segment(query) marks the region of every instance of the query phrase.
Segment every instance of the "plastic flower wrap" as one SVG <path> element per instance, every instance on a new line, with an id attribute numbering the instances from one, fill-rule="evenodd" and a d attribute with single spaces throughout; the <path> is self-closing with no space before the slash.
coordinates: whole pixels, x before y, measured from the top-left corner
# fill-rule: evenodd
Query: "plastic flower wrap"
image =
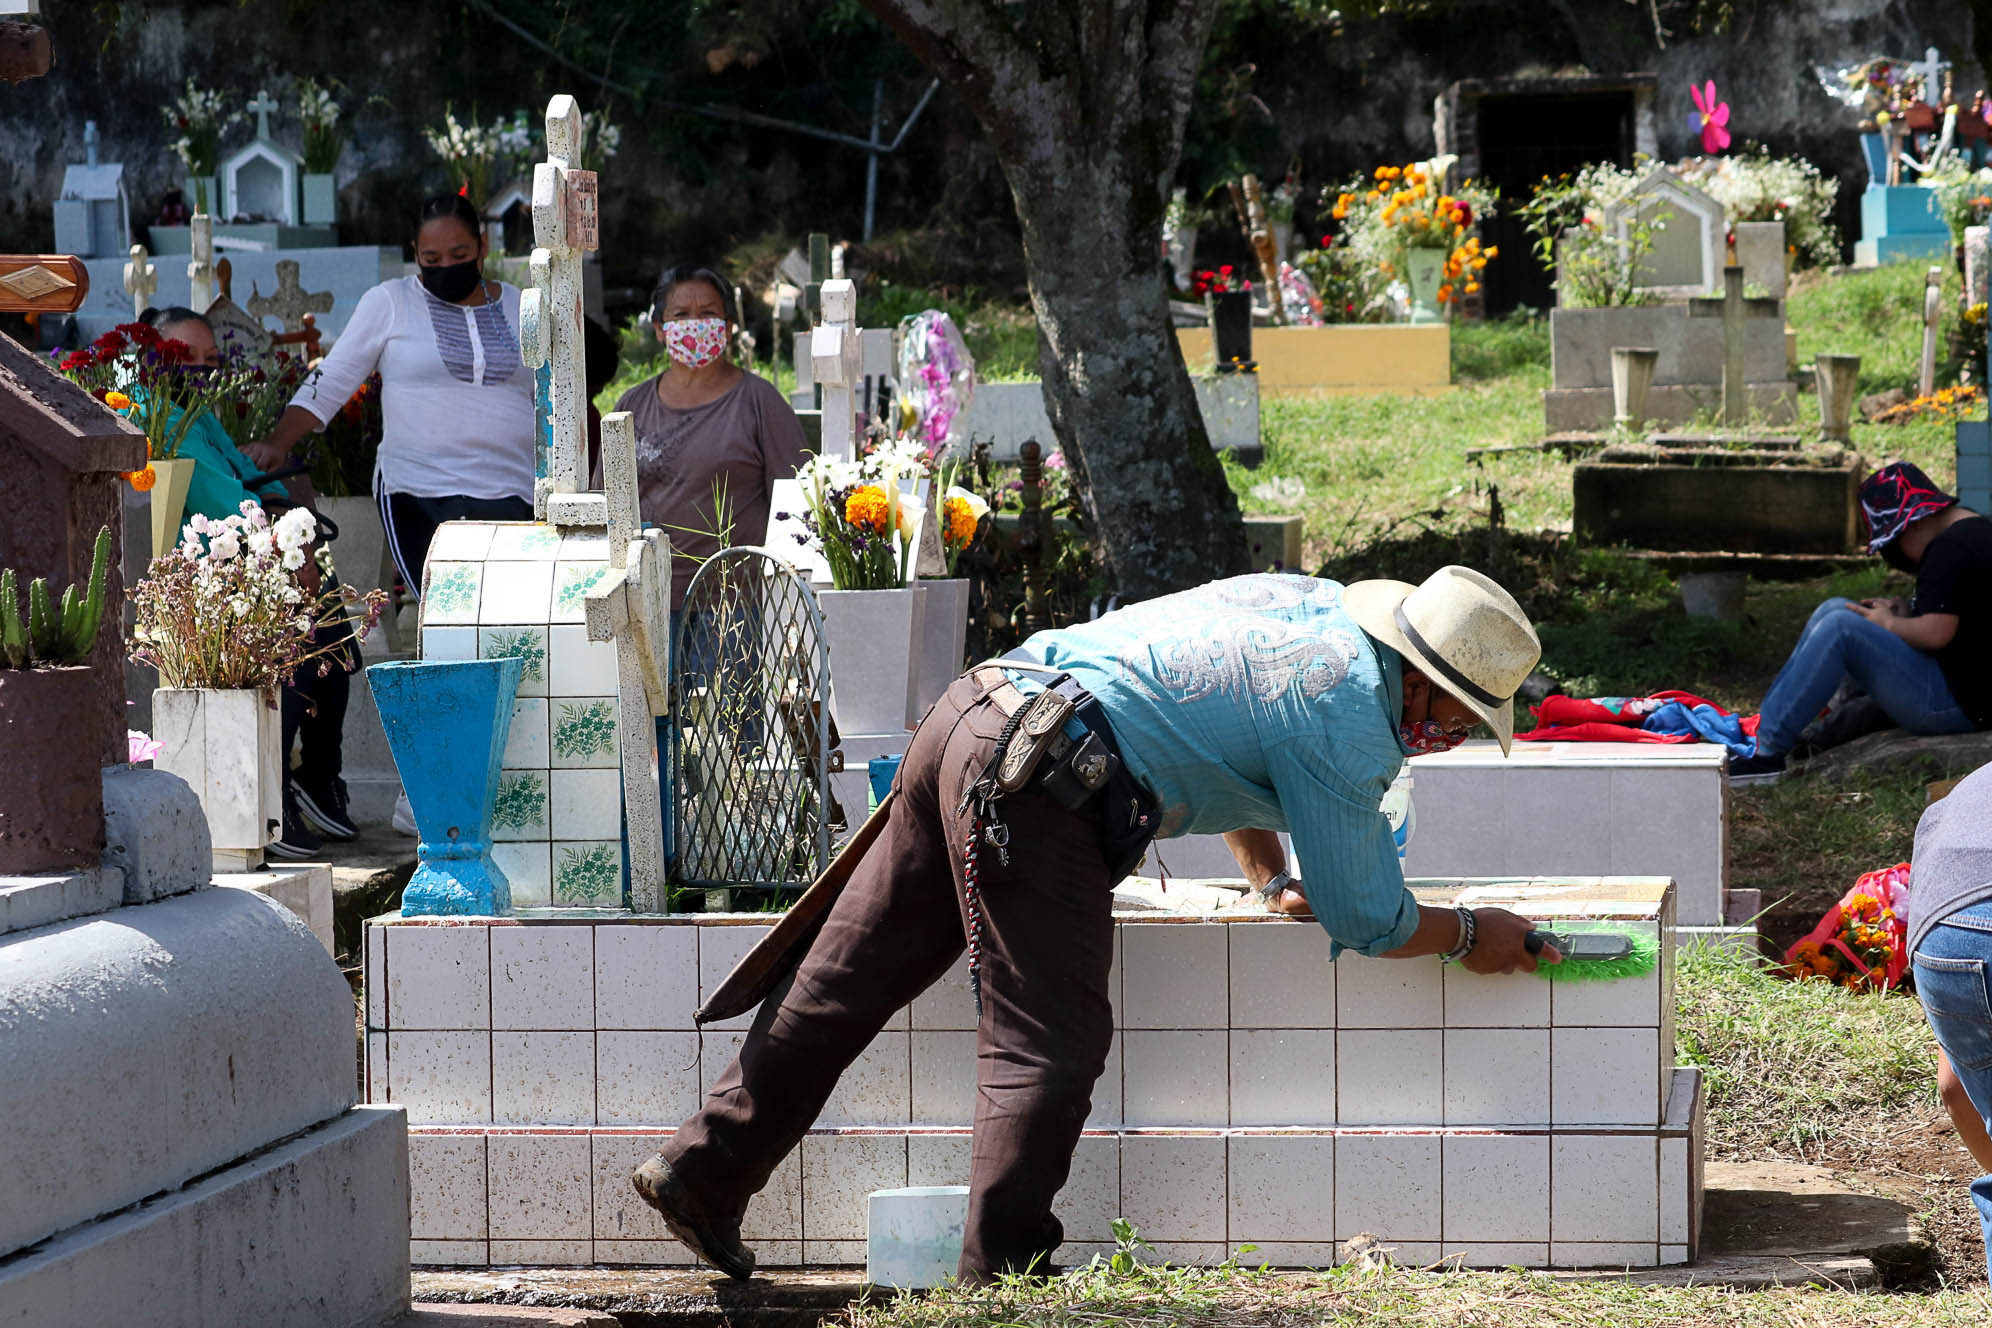
<path id="1" fill-rule="evenodd" d="M 1900 983 L 1909 961 L 1906 945 L 1910 864 L 1904 863 L 1863 875 L 1814 929 L 1786 952 L 1784 973 L 1795 978 L 1820 978 L 1850 987 L 1890 990 Z"/>
<path id="2" fill-rule="evenodd" d="M 949 445 L 952 422 L 972 403 L 976 382 L 974 360 L 950 315 L 941 310 L 927 310 L 903 319 L 900 325 L 899 376 L 903 405 L 912 409 L 912 435 L 929 450 L 937 453 Z"/>

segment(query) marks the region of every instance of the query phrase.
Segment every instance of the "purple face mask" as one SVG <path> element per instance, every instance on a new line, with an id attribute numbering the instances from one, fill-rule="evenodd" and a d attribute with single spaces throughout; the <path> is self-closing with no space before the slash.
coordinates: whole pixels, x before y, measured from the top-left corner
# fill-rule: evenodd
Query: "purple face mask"
<path id="1" fill-rule="evenodd" d="M 1466 736 L 1465 732 L 1451 733 L 1436 721 L 1405 722 L 1400 725 L 1400 741 L 1404 748 L 1417 755 L 1440 753 L 1452 750 L 1463 742 Z"/>

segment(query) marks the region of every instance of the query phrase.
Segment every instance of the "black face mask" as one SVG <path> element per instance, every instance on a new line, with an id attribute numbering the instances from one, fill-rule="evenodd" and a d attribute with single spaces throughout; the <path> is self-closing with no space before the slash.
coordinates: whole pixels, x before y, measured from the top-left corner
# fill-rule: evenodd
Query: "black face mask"
<path id="1" fill-rule="evenodd" d="M 418 276 L 425 289 L 438 298 L 447 302 L 454 303 L 468 296 L 481 282 L 481 264 L 476 260 L 468 260 L 463 263 L 418 267 Z"/>

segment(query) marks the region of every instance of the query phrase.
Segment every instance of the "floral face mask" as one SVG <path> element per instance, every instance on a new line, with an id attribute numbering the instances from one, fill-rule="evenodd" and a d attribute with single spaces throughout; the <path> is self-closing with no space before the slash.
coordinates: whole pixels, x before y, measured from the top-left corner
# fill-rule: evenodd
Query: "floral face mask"
<path id="1" fill-rule="evenodd" d="M 664 345 L 671 360 L 689 369 L 703 368 L 718 360 L 724 352 L 727 338 L 727 324 L 724 318 L 710 317 L 669 321 L 664 324 Z"/>
<path id="2" fill-rule="evenodd" d="M 1400 741 L 1404 748 L 1417 755 L 1440 753 L 1452 750 L 1465 740 L 1466 732 L 1450 732 L 1435 720 L 1401 723 L 1400 728 Z"/>

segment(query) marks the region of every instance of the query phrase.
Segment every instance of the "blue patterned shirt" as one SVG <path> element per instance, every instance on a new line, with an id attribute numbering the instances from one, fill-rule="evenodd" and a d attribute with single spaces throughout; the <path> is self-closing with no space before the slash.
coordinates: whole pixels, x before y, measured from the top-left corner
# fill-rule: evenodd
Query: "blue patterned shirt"
<path id="1" fill-rule="evenodd" d="M 1346 614 L 1339 583 L 1285 573 L 1235 577 L 1121 609 L 1092 622 L 1032 635 L 1018 653 L 1069 673 L 1100 700 L 1128 768 L 1154 794 L 1162 808 L 1161 837 L 1256 828 L 1291 831 L 1312 910 L 1333 939 L 1333 954 L 1350 947 L 1371 956 L 1406 944 L 1419 921 L 1380 802 L 1405 757 L 1398 736 L 1402 699 L 1402 661 L 1395 651 L 1373 640 Z"/>

